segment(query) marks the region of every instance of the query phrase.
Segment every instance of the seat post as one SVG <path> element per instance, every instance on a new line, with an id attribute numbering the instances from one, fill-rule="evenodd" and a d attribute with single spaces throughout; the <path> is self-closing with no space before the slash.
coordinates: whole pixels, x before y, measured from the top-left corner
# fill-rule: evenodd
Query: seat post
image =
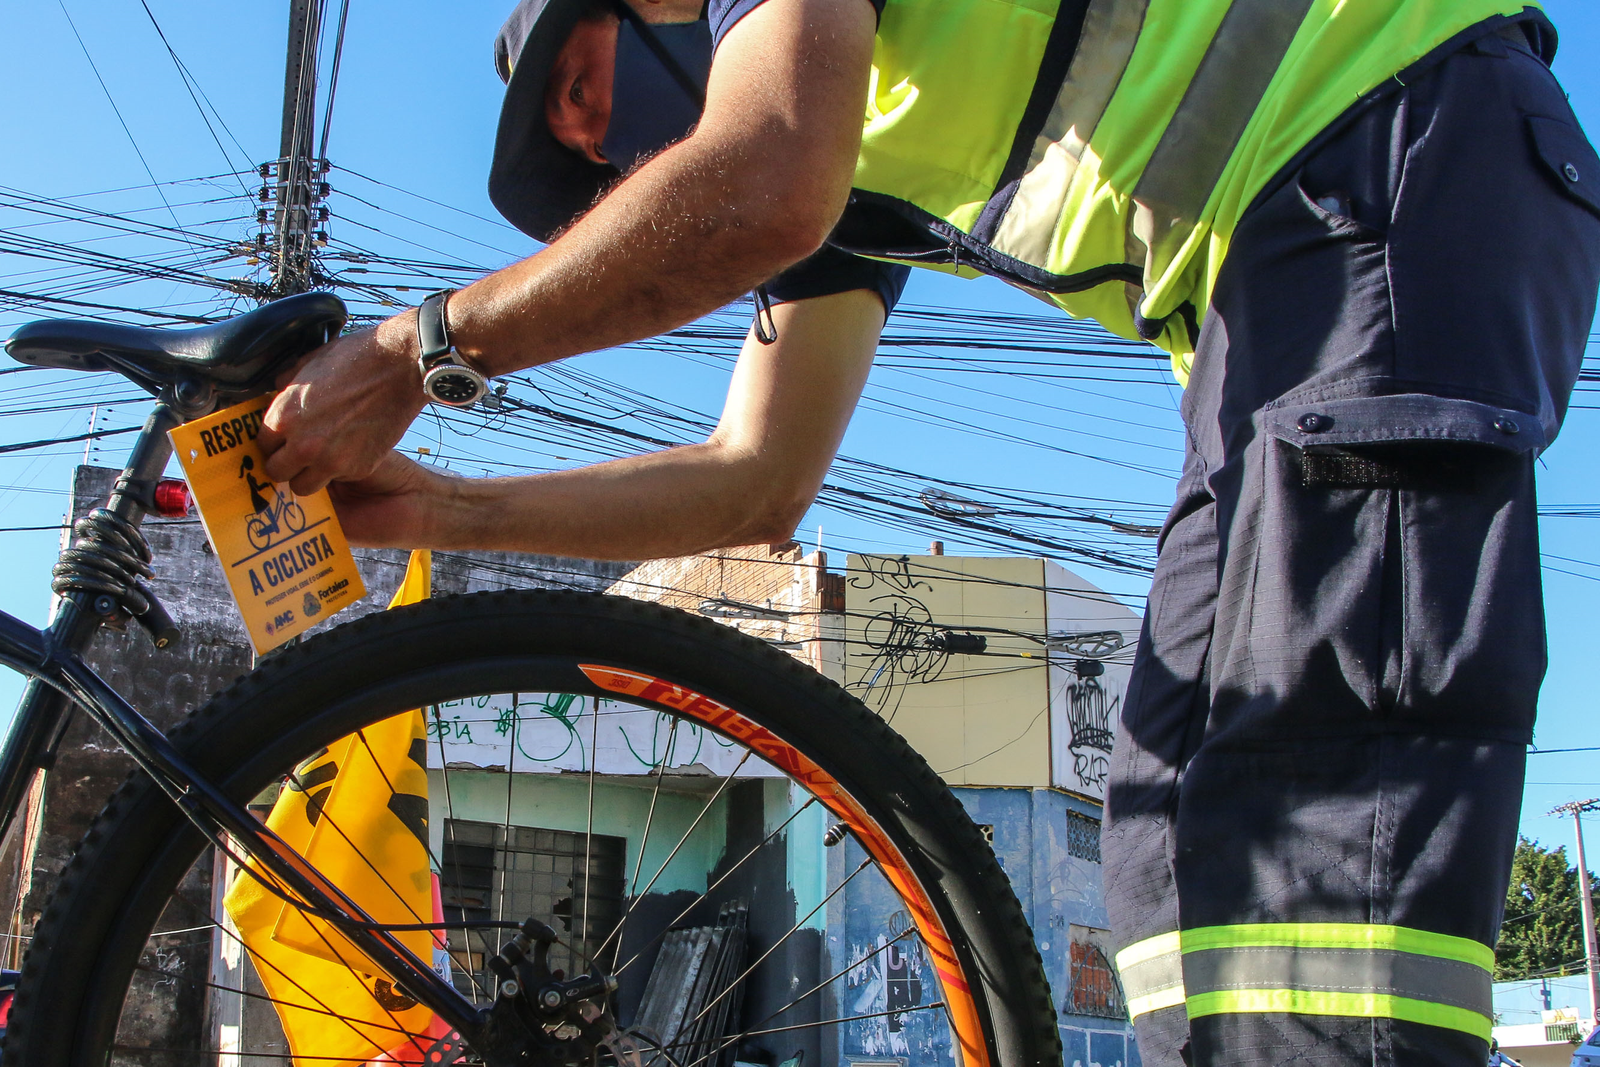
<path id="1" fill-rule="evenodd" d="M 106 506 L 113 515 L 130 525 L 135 538 L 146 514 L 153 507 L 154 489 L 173 453 L 168 431 L 213 410 L 217 402 L 215 388 L 207 383 L 187 379 L 163 388 L 133 446 L 124 469 L 115 484 Z M 48 629 L 56 646 L 77 656 L 86 650 L 96 631 L 112 615 L 95 610 L 95 596 L 85 592 L 72 592 L 60 596 Z M 148 628 L 154 623 L 163 623 L 170 631 L 172 622 L 151 596 L 151 604 L 156 617 L 138 616 L 138 620 Z"/>

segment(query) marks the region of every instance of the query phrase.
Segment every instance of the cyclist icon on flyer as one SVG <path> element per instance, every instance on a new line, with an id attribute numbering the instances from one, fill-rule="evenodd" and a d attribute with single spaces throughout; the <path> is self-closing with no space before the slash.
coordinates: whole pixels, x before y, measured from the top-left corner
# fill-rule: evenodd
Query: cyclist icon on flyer
<path id="1" fill-rule="evenodd" d="M 247 536 L 252 546 L 258 550 L 264 550 L 275 544 L 274 537 L 286 532 L 290 534 L 299 533 L 305 528 L 305 517 L 303 509 L 294 499 L 293 495 L 269 481 L 259 481 L 254 477 L 255 462 L 253 457 L 246 455 L 241 462 L 238 476 L 246 481 L 253 512 L 246 520 Z M 271 500 L 264 494 L 264 490 L 271 490 Z"/>

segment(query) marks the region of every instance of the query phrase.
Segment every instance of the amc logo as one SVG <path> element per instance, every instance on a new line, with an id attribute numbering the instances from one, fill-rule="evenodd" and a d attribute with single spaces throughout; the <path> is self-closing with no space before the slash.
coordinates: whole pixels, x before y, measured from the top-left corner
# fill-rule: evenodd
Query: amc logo
<path id="1" fill-rule="evenodd" d="M 295 617 L 293 610 L 286 610 L 267 623 L 265 627 L 266 633 L 270 635 L 293 622 Z"/>

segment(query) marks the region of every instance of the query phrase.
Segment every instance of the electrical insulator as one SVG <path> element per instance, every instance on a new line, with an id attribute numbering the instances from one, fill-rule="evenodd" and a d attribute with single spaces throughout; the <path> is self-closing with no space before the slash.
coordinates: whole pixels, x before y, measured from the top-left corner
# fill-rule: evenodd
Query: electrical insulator
<path id="1" fill-rule="evenodd" d="M 192 501 L 191 493 L 185 481 L 178 479 L 161 479 L 155 486 L 153 494 L 154 510 L 160 517 L 172 519 L 185 517 L 189 512 Z"/>
<path id="2" fill-rule="evenodd" d="M 272 176 L 274 164 L 270 163 L 263 163 L 258 168 L 258 172 L 261 178 L 265 179 Z"/>
<path id="3" fill-rule="evenodd" d="M 317 221 L 321 222 L 325 222 L 329 221 L 331 215 L 330 210 L 327 206 L 318 207 L 317 217 Z"/>
<path id="4" fill-rule="evenodd" d="M 326 231 L 319 230 L 314 233 L 315 242 L 320 245 L 324 245 L 328 244 L 329 239 Z"/>
<path id="5" fill-rule="evenodd" d="M 256 216 L 258 224 L 266 224 L 268 220 L 269 212 L 265 209 L 258 209 Z"/>
<path id="6" fill-rule="evenodd" d="M 317 191 L 317 195 L 318 199 L 327 197 L 331 192 L 331 187 L 329 183 L 325 182 L 319 182 L 316 187 Z"/>
<path id="7" fill-rule="evenodd" d="M 267 248 L 267 235 L 263 233 L 257 233 L 255 240 L 255 248 L 258 252 L 263 251 Z"/>
<path id="8" fill-rule="evenodd" d="M 259 198 L 261 202 L 270 202 L 273 198 L 273 192 L 271 187 L 264 185 L 259 191 Z"/>

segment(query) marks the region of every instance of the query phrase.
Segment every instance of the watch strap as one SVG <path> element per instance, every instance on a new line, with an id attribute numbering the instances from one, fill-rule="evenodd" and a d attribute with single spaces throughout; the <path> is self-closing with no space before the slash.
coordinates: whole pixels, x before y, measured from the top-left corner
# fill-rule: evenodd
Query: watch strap
<path id="1" fill-rule="evenodd" d="M 457 290 L 445 289 L 430 295 L 424 299 L 418 309 L 417 330 L 421 361 L 426 364 L 435 359 L 448 355 L 453 348 L 445 315 L 447 299 Z"/>

